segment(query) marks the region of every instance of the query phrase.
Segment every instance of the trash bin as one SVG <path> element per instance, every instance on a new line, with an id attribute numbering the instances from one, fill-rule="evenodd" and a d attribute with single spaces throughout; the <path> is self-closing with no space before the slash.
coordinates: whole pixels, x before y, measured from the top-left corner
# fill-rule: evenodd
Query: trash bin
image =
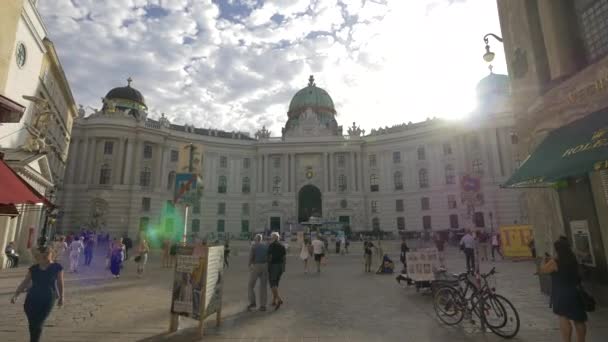
<path id="1" fill-rule="evenodd" d="M 545 294 L 546 295 L 550 295 L 551 293 L 551 278 L 550 274 L 546 274 L 536 273 L 538 274 L 539 282 L 541 293 Z M 542 260 L 541 258 L 536 258 L 535 261 L 537 272 L 540 268 L 540 267 Z"/>

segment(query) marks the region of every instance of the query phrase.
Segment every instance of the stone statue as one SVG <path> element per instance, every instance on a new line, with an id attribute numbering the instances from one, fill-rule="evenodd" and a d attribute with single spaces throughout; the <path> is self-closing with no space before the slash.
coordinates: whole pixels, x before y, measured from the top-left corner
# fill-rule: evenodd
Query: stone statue
<path id="1" fill-rule="evenodd" d="M 270 131 L 266 129 L 265 124 L 262 128 L 255 133 L 255 138 L 258 140 L 266 139 L 270 138 Z"/>
<path id="2" fill-rule="evenodd" d="M 170 128 L 170 124 L 171 124 L 169 119 L 165 116 L 165 113 L 161 113 L 161 118 L 160 116 L 159 122 L 161 126 L 161 127 L 166 128 Z"/>
<path id="3" fill-rule="evenodd" d="M 82 104 L 79 105 L 78 114 L 78 119 L 80 119 L 84 118 L 86 113 L 84 108 Z"/>

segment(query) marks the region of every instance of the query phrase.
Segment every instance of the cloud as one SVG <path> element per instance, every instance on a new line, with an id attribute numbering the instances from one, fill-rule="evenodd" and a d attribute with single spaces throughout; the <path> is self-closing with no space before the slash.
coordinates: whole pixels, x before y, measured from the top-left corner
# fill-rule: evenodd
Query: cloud
<path id="1" fill-rule="evenodd" d="M 309 73 L 315 74 L 316 84 L 330 92 L 337 107 L 339 122 L 346 126 L 355 120 L 366 129 L 410 121 L 419 121 L 434 115 L 450 116 L 462 114 L 474 105 L 474 85 L 488 72 L 481 58 L 483 46 L 480 38 L 487 32 L 500 33 L 495 2 L 484 0 L 443 0 L 421 1 L 383 0 L 213 0 L 56 0 L 39 2 L 39 8 L 48 29 L 50 37 L 55 43 L 77 102 L 94 107 L 100 107 L 100 98 L 114 87 L 125 85 L 127 76 L 134 77 L 133 85 L 144 94 L 152 117 L 165 113 L 175 123 L 191 123 L 197 126 L 253 132 L 265 124 L 278 136 L 285 122 L 289 101 L 295 92 L 306 85 Z M 505 71 L 504 61 L 499 54 L 495 71 Z"/>

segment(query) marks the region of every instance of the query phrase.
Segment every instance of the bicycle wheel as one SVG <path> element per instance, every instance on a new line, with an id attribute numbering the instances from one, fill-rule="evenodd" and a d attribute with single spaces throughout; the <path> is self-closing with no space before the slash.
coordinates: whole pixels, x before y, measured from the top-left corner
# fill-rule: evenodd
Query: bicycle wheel
<path id="1" fill-rule="evenodd" d="M 490 324 L 487 324 L 491 331 L 497 335 L 504 338 L 512 338 L 516 336 L 520 328 L 520 319 L 518 313 L 516 309 L 510 301 L 504 297 L 500 295 L 494 294 L 492 300 L 493 303 L 497 303 L 502 309 L 504 313 L 504 323 L 500 326 L 494 326 Z"/>
<path id="2" fill-rule="evenodd" d="M 482 307 L 481 294 L 476 294 L 470 298 L 472 311 L 481 321 L 483 319 L 488 327 L 501 328 L 506 324 L 507 320 L 506 311 L 500 302 L 495 298 L 493 294 L 483 293 L 483 310 Z"/>
<path id="3" fill-rule="evenodd" d="M 440 320 L 447 325 L 455 325 L 461 322 L 464 316 L 464 311 L 460 299 L 460 295 L 457 290 L 451 287 L 443 287 L 438 289 L 434 296 L 434 308 L 437 315 Z"/>

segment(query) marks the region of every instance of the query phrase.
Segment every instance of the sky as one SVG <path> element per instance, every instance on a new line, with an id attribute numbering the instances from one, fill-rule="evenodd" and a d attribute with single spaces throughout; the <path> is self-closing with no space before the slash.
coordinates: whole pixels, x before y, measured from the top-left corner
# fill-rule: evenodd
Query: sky
<path id="1" fill-rule="evenodd" d="M 188 123 L 200 127 L 253 133 L 265 125 L 278 137 L 286 121 L 289 102 L 296 92 L 307 85 L 309 75 L 314 75 L 317 85 L 329 92 L 336 106 L 338 123 L 346 128 L 354 122 L 365 130 L 408 122 L 418 122 L 430 117 L 461 118 L 476 107 L 475 87 L 478 81 L 489 74 L 488 65 L 482 59 L 484 51 L 483 35 L 490 32 L 501 34 L 495 0 L 64 0 L 39 0 L 38 6 L 52 41 L 55 45 L 77 103 L 87 107 L 88 112 L 101 107 L 101 98 L 112 88 L 126 85 L 126 78 L 133 77 L 132 86 L 142 92 L 149 108 L 149 117 L 158 118 L 162 112 L 175 124 Z M 490 44 L 496 55 L 494 73 L 506 73 L 503 46 L 493 39 Z"/>

